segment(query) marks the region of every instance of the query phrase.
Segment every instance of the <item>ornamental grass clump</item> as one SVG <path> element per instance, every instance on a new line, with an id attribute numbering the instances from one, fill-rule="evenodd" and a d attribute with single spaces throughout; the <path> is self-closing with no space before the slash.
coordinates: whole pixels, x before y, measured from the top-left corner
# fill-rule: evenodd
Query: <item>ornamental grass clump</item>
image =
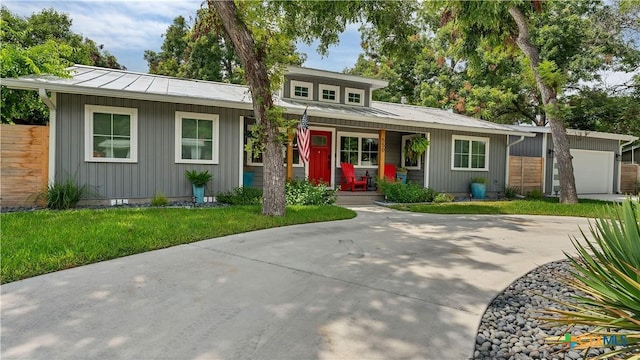
<path id="1" fill-rule="evenodd" d="M 46 198 L 46 207 L 50 209 L 62 210 L 74 208 L 82 198 L 89 197 L 93 198 L 97 197 L 97 193 L 91 189 L 90 185 L 80 185 L 73 179 L 70 178 L 63 181 L 56 182 L 48 186 L 46 192 L 39 194 L 36 201 L 43 197 Z"/>
<path id="2" fill-rule="evenodd" d="M 640 359 L 640 227 L 638 223 L 640 219 L 640 206 L 628 199 L 622 204 L 607 208 L 606 217 L 602 217 L 589 226 L 593 240 L 589 240 L 583 231 L 583 243 L 574 237 L 572 242 L 578 254 L 574 257 L 564 253 L 570 260 L 573 270 L 571 276 L 565 280 L 567 285 L 585 294 L 574 296 L 575 303 L 561 303 L 569 310 L 549 309 L 545 312 L 556 316 L 543 319 L 551 323 L 566 325 L 586 325 L 595 329 L 582 337 L 589 336 L 594 339 L 604 339 L 601 343 L 597 341 L 574 344 L 574 349 L 583 349 L 596 346 L 608 346 L 612 344 L 612 339 L 617 339 L 614 350 L 593 359 L 602 359 L 618 356 L 626 356 L 632 359 Z"/>

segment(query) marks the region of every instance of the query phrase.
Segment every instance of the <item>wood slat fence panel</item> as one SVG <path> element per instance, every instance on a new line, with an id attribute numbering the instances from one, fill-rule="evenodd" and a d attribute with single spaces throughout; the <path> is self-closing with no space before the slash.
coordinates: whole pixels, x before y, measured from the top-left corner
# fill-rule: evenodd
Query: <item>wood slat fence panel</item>
<path id="1" fill-rule="evenodd" d="M 0 124 L 0 207 L 33 206 L 39 192 L 46 189 L 48 181 L 48 162 L 49 126 L 35 126 Z"/>
<path id="2" fill-rule="evenodd" d="M 520 194 L 525 195 L 529 192 L 535 189 L 542 191 L 543 167 L 543 158 L 539 157 L 529 157 L 509 156 L 509 186 L 519 188 Z"/>
<path id="3" fill-rule="evenodd" d="M 640 178 L 640 165 L 636 164 L 621 164 L 621 192 L 624 194 L 635 194 L 637 191 L 637 185 Z"/>

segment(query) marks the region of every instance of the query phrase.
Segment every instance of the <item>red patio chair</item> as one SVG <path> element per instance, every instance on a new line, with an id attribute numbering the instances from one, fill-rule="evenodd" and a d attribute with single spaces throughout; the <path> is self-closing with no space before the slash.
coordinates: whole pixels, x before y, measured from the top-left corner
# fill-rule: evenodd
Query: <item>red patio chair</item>
<path id="1" fill-rule="evenodd" d="M 396 181 L 397 173 L 397 169 L 395 165 L 391 164 L 385 164 L 384 169 L 384 176 L 387 182 L 394 182 Z"/>
<path id="2" fill-rule="evenodd" d="M 363 191 L 367 191 L 367 182 L 366 178 L 358 180 L 355 175 L 355 170 L 353 165 L 349 163 L 341 163 L 342 175 L 342 179 L 341 190 L 345 191 L 351 189 L 352 193 L 356 187 L 361 187 Z"/>

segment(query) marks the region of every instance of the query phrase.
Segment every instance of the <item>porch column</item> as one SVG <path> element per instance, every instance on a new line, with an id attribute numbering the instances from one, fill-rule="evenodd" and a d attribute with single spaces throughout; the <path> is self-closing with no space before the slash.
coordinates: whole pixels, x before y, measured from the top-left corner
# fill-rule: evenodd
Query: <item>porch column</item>
<path id="1" fill-rule="evenodd" d="M 377 177 L 380 178 L 384 178 L 385 157 L 386 143 L 386 130 L 382 129 L 380 130 L 379 131 L 379 142 L 378 165 L 378 173 Z"/>
<path id="2" fill-rule="evenodd" d="M 294 134 L 290 129 L 288 132 L 287 138 L 288 136 L 287 145 L 287 162 L 286 179 L 288 180 L 292 180 L 293 178 L 293 168 L 292 164 L 293 158 L 293 140 Z"/>

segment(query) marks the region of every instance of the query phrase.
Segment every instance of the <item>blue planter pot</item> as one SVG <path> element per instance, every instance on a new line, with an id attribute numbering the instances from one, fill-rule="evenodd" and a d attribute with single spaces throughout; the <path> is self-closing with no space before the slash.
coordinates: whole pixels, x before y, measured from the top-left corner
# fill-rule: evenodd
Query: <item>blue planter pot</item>
<path id="1" fill-rule="evenodd" d="M 204 199 L 205 187 L 203 186 L 197 186 L 192 184 L 192 188 L 195 201 L 195 203 L 199 204 L 203 204 L 204 203 Z"/>
<path id="2" fill-rule="evenodd" d="M 407 183 L 407 174 L 405 173 L 397 173 L 396 175 L 397 179 L 401 180 L 402 185 Z"/>
<path id="3" fill-rule="evenodd" d="M 243 186 L 246 187 L 253 187 L 254 177 L 254 172 L 252 171 L 247 171 L 243 172 Z"/>
<path id="4" fill-rule="evenodd" d="M 476 199 L 484 199 L 486 195 L 486 184 L 480 183 L 472 183 L 471 186 L 471 193 L 473 198 Z"/>

